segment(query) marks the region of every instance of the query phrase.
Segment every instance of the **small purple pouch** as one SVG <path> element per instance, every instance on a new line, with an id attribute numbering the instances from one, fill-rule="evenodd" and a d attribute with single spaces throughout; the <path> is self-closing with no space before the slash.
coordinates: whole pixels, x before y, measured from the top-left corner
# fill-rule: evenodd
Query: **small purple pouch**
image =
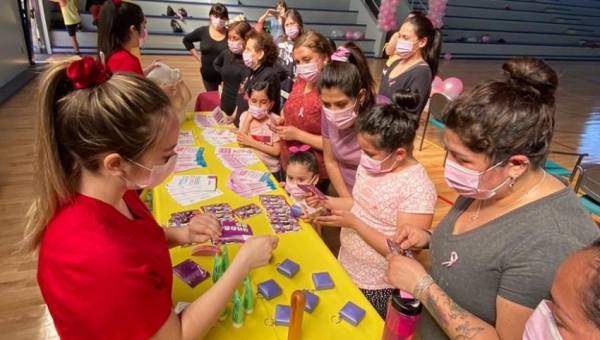
<path id="1" fill-rule="evenodd" d="M 318 303 L 320 299 L 318 296 L 306 290 L 303 290 L 306 299 L 305 308 L 304 308 L 306 312 L 311 313 L 313 312 Z"/>
<path id="2" fill-rule="evenodd" d="M 283 326 L 289 326 L 290 322 L 291 308 L 290 306 L 282 305 L 276 305 L 276 308 L 274 322 L 276 325 Z"/>
<path id="3" fill-rule="evenodd" d="M 296 263 L 288 259 L 285 259 L 284 261 L 277 266 L 277 271 L 283 275 L 289 278 L 293 278 L 298 272 L 300 270 L 300 266 Z"/>
<path id="4" fill-rule="evenodd" d="M 190 259 L 184 261 L 173 267 L 173 272 L 183 281 L 192 288 L 196 287 L 199 284 L 211 276 L 208 271 L 207 271 L 195 262 Z"/>
<path id="5" fill-rule="evenodd" d="M 272 279 L 269 280 L 264 282 L 257 285 L 258 292 L 267 300 L 270 300 L 282 294 L 282 290 L 278 284 Z"/>
<path id="6" fill-rule="evenodd" d="M 365 317 L 366 311 L 351 302 L 348 302 L 341 310 L 339 314 L 341 319 L 346 321 L 356 327 L 362 320 Z"/>
<path id="7" fill-rule="evenodd" d="M 334 284 L 329 273 L 327 272 L 321 272 L 319 273 L 313 273 L 312 275 L 312 279 L 316 290 L 323 290 L 330 289 L 334 288 Z"/>

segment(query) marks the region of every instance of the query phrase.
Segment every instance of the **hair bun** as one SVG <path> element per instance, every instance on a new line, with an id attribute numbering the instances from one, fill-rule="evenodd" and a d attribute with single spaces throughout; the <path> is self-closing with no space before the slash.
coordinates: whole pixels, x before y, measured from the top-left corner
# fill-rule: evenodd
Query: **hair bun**
<path id="1" fill-rule="evenodd" d="M 407 88 L 398 90 L 393 94 L 392 101 L 393 103 L 403 109 L 408 110 L 413 110 L 417 108 L 419 104 L 420 100 L 417 92 Z"/>
<path id="2" fill-rule="evenodd" d="M 530 57 L 518 57 L 504 63 L 502 67 L 508 79 L 512 81 L 517 86 L 539 95 L 547 103 L 554 101 L 554 94 L 558 85 L 558 77 L 555 71 L 549 66 L 542 61 L 538 59 Z"/>

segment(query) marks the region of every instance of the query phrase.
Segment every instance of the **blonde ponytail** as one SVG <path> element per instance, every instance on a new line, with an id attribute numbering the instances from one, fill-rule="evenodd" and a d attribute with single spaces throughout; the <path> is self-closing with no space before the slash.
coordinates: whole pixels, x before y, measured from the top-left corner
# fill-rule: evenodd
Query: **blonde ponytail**
<path id="1" fill-rule="evenodd" d="M 137 160 L 164 135 L 166 125 L 170 118 L 169 99 L 163 91 L 150 80 L 131 74 L 115 74 L 103 83 L 82 89 L 76 89 L 67 75 L 67 67 L 71 61 L 52 64 L 41 78 L 37 95 L 36 112 L 36 135 L 34 147 L 34 171 L 35 177 L 32 203 L 24 220 L 25 236 L 23 243 L 23 250 L 29 253 L 36 251 L 41 242 L 45 229 L 59 210 L 72 199 L 78 188 L 82 171 L 96 172 L 99 167 L 99 157 L 106 152 L 115 152 L 129 159 Z"/>

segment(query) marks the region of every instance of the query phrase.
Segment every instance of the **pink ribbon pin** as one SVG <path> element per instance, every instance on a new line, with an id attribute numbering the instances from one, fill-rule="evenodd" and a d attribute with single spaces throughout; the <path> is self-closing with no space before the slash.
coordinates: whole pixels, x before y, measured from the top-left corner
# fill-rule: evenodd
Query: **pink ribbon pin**
<path id="1" fill-rule="evenodd" d="M 441 264 L 447 267 L 450 267 L 457 262 L 458 258 L 458 257 L 457 253 L 453 251 L 451 254 L 450 261 L 444 262 Z"/>

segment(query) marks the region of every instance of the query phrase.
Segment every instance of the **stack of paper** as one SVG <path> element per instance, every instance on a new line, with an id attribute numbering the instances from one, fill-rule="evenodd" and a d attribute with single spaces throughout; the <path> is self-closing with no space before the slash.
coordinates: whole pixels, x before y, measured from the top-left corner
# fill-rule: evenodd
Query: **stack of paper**
<path id="1" fill-rule="evenodd" d="M 192 131 L 188 130 L 181 130 L 179 134 L 178 143 L 179 146 L 194 146 L 195 142 L 194 137 Z"/>
<path id="2" fill-rule="evenodd" d="M 200 147 L 193 147 L 177 146 L 174 150 L 178 155 L 177 162 L 175 166 L 174 172 L 180 172 L 195 169 L 202 168 L 206 168 L 207 166 L 206 162 L 203 155 L 204 148 Z"/>
<path id="3" fill-rule="evenodd" d="M 216 147 L 215 152 L 216 156 L 220 159 L 224 166 L 232 170 L 240 169 L 250 165 L 256 164 L 260 162 L 260 160 L 254 153 L 251 149 Z"/>
<path id="4" fill-rule="evenodd" d="M 205 140 L 212 145 L 216 146 L 234 143 L 236 142 L 236 137 L 235 133 L 234 133 L 229 130 L 221 129 L 207 128 L 203 130 L 202 134 Z"/>
<path id="5" fill-rule="evenodd" d="M 200 114 L 195 116 L 194 121 L 197 126 L 205 128 L 209 127 L 218 126 L 230 127 L 234 127 L 233 124 L 226 124 L 226 115 L 221 111 L 220 107 L 216 107 L 209 115 L 204 115 Z"/>
<path id="6" fill-rule="evenodd" d="M 244 198 L 248 198 L 263 194 L 274 190 L 277 188 L 276 184 L 271 179 L 270 173 L 252 170 L 242 169 L 234 170 L 228 179 L 227 187 L 239 195 Z"/>
<path id="7" fill-rule="evenodd" d="M 220 196 L 224 193 L 217 189 L 217 176 L 213 175 L 192 175 L 188 176 L 174 176 L 170 182 L 165 186 L 168 192 L 179 205 L 186 206 L 198 203 L 205 200 Z"/>

